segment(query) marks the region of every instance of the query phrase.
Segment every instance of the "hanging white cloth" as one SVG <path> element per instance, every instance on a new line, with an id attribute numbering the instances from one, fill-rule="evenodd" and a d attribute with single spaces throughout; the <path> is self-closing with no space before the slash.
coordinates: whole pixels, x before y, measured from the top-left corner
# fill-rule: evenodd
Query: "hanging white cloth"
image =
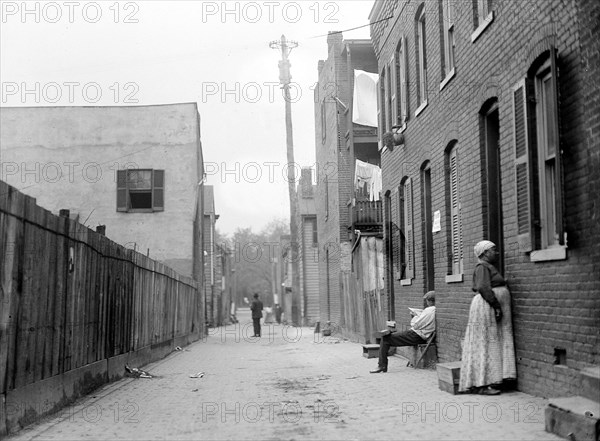
<path id="1" fill-rule="evenodd" d="M 380 193 L 382 189 L 382 177 L 381 168 L 375 165 L 364 162 L 357 159 L 355 166 L 355 189 L 361 189 L 366 185 L 370 201 L 376 201 L 380 200 Z"/>
<path id="2" fill-rule="evenodd" d="M 358 70 L 354 70 L 354 81 L 352 117 L 352 122 L 363 125 L 373 127 L 378 127 L 377 114 L 377 82 L 380 75 Z"/>

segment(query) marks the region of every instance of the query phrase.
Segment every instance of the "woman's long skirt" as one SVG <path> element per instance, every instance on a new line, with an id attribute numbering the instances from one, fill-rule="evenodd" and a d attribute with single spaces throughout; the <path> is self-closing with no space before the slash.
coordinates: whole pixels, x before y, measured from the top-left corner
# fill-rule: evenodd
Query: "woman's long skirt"
<path id="1" fill-rule="evenodd" d="M 511 303 L 510 291 L 505 287 L 495 287 L 493 291 L 501 306 L 503 317 L 498 326 L 499 340 L 501 342 L 502 358 L 502 379 L 517 379 L 516 361 L 513 330 L 512 324 Z"/>
<path id="2" fill-rule="evenodd" d="M 465 391 L 472 387 L 480 387 L 493 384 L 501 383 L 503 379 L 516 379 L 516 367 L 512 326 L 510 294 L 506 287 L 497 287 L 493 289 L 502 309 L 503 317 L 500 323 L 496 322 L 493 308 L 478 293 L 473 299 L 471 303 L 468 322 L 462 349 L 462 360 L 460 376 L 459 390 Z"/>

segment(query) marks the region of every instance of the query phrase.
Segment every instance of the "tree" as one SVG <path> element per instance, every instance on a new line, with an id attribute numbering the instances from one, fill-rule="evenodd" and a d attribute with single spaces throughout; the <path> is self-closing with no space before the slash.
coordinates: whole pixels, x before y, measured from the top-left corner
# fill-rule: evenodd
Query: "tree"
<path id="1" fill-rule="evenodd" d="M 234 299 L 238 305 L 242 305 L 244 297 L 250 299 L 255 292 L 259 293 L 267 304 L 272 303 L 272 298 L 274 283 L 272 265 L 274 258 L 281 259 L 280 237 L 289 233 L 287 221 L 280 219 L 274 219 L 259 233 L 254 233 L 251 228 L 238 228 L 230 239 L 219 234 L 223 241 L 227 241 L 229 248 L 232 252 L 233 264 L 237 281 L 237 292 Z"/>

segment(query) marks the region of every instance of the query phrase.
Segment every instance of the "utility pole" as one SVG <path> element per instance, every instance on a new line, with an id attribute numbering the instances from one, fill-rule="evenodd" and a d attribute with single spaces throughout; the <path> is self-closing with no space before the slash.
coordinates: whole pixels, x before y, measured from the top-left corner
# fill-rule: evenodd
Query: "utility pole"
<path id="1" fill-rule="evenodd" d="M 290 255 L 292 266 L 292 315 L 291 320 L 293 325 L 298 326 L 302 326 L 300 314 L 301 308 L 298 251 L 299 245 L 298 241 L 297 204 L 295 165 L 294 156 L 290 88 L 290 83 L 291 79 L 290 70 L 290 64 L 288 57 L 292 49 L 298 46 L 297 42 L 287 40 L 283 34 L 280 41 L 273 41 L 269 44 L 271 48 L 281 50 L 282 58 L 279 62 L 280 78 L 281 87 L 284 91 L 286 130 L 287 151 L 288 169 L 288 185 L 290 205 L 290 233 L 291 237 L 290 244 Z"/>

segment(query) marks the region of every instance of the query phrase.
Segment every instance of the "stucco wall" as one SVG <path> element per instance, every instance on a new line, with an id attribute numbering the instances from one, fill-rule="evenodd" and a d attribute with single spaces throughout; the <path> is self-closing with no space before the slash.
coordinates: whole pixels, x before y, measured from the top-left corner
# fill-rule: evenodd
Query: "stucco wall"
<path id="1" fill-rule="evenodd" d="M 37 199 L 37 203 L 55 213 L 62 209 L 71 209 L 71 217 L 79 216 L 79 221 L 92 228 L 106 224 L 106 233 L 112 240 L 139 251 L 155 259 L 171 263 L 176 271 L 191 276 L 193 251 L 193 225 L 197 184 L 200 179 L 201 157 L 199 134 L 199 119 L 195 103 L 154 106 L 124 107 L 70 107 L 0 108 L 0 143 L 1 179 L 25 193 Z M 150 213 L 128 213 L 116 211 L 116 171 L 126 168 L 148 168 L 165 170 L 165 211 Z"/>

